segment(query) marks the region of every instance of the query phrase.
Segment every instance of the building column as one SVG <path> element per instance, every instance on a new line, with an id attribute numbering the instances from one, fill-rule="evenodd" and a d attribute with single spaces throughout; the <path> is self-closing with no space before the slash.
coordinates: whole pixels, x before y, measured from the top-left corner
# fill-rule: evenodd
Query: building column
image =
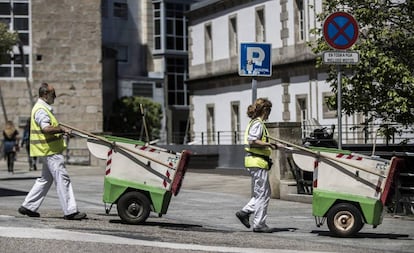
<path id="1" fill-rule="evenodd" d="M 282 98 L 283 108 L 282 117 L 283 121 L 287 121 L 286 122 L 290 121 L 290 113 L 289 108 L 290 100 L 289 87 L 289 83 L 284 83 L 282 84 L 283 90 Z"/>

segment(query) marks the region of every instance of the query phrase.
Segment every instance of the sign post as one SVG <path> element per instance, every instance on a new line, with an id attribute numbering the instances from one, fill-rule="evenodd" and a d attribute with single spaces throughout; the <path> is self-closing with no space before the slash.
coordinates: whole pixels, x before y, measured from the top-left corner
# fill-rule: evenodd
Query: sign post
<path id="1" fill-rule="evenodd" d="M 257 80 L 254 78 L 258 76 L 263 76 L 270 77 L 272 73 L 271 52 L 271 44 L 267 43 L 241 43 L 239 49 L 240 47 L 239 58 L 239 76 L 252 76 L 252 104 L 257 98 Z"/>
<path id="2" fill-rule="evenodd" d="M 337 50 L 345 50 L 351 47 L 355 43 L 358 38 L 359 28 L 357 21 L 349 14 L 345 12 L 335 12 L 328 16 L 325 21 L 323 27 L 323 35 L 328 45 Z M 349 64 L 357 64 L 359 61 L 359 55 L 357 52 L 331 51 L 323 53 L 323 62 L 329 64 L 337 64 L 337 70 L 338 74 L 337 79 L 338 84 L 337 87 L 338 92 L 337 97 L 337 106 L 338 128 L 338 149 L 342 149 L 342 98 L 342 87 L 341 80 L 342 78 L 340 65 Z"/>

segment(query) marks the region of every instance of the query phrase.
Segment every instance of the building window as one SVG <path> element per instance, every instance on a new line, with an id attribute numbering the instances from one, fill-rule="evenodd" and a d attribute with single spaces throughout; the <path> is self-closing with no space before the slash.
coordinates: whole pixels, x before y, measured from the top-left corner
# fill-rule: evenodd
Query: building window
<path id="1" fill-rule="evenodd" d="M 299 25 L 298 23 L 299 35 L 299 40 L 301 41 L 305 40 L 305 15 L 303 3 L 303 0 L 296 0 L 298 11 L 298 19 Z"/>
<path id="2" fill-rule="evenodd" d="M 239 111 L 240 104 L 238 101 L 235 101 L 231 102 L 231 119 L 232 139 L 232 143 L 235 144 L 241 143 L 240 134 L 240 109 Z"/>
<path id="3" fill-rule="evenodd" d="M 336 118 L 337 116 L 337 111 L 329 105 L 328 100 L 332 98 L 335 95 L 331 92 L 324 92 L 323 94 L 322 92 L 322 97 L 323 101 L 322 102 L 323 114 L 323 118 L 326 119 Z"/>
<path id="4" fill-rule="evenodd" d="M 183 14 L 189 10 L 189 4 L 169 3 L 153 2 L 154 42 L 154 50 L 170 50 L 187 51 L 187 28 L 188 22 L 187 17 Z"/>
<path id="5" fill-rule="evenodd" d="M 207 143 L 210 144 L 214 144 L 215 142 L 215 118 L 214 105 L 212 104 L 208 104 L 207 107 Z"/>
<path id="6" fill-rule="evenodd" d="M 238 55 L 238 44 L 237 25 L 237 17 L 235 16 L 229 18 L 229 50 L 230 56 L 234 56 Z"/>
<path id="7" fill-rule="evenodd" d="M 168 57 L 166 60 L 167 67 L 168 97 L 168 105 L 188 105 L 188 96 L 185 81 L 187 79 L 188 71 L 188 62 L 186 58 L 180 58 Z"/>
<path id="8" fill-rule="evenodd" d="M 306 123 L 308 119 L 308 105 L 307 107 L 308 102 L 307 95 L 303 94 L 305 95 L 296 95 L 296 117 L 297 121 L 301 122 L 303 138 L 307 136 L 309 136 L 307 127 Z"/>
<path id="9" fill-rule="evenodd" d="M 113 5 L 113 15 L 114 17 L 118 17 L 122 19 L 127 20 L 128 18 L 128 4 L 126 3 L 114 2 Z"/>
<path id="10" fill-rule="evenodd" d="M 168 3 L 166 5 L 167 9 L 166 10 L 166 44 L 167 50 L 174 50 L 185 51 L 187 50 L 186 35 L 187 18 L 184 14 L 188 9 L 188 5 Z"/>
<path id="11" fill-rule="evenodd" d="M 213 59 L 213 53 L 212 36 L 212 29 L 211 24 L 206 24 L 205 27 L 205 61 L 207 62 L 211 62 Z"/>
<path id="12" fill-rule="evenodd" d="M 265 18 L 264 7 L 261 7 L 256 9 L 255 23 L 256 27 L 256 42 L 265 42 Z"/>
<path id="13" fill-rule="evenodd" d="M 162 29 L 161 24 L 161 3 L 158 2 L 153 4 L 153 8 L 154 24 L 154 49 L 157 50 L 161 50 L 162 48 L 162 41 L 161 43 L 162 38 L 162 34 L 161 29 Z"/>
<path id="14" fill-rule="evenodd" d="M 0 22 L 4 23 L 9 26 L 9 30 L 18 32 L 21 47 L 16 46 L 12 49 L 12 53 L 4 58 L 0 64 L 0 78 L 5 78 L 24 77 L 30 73 L 31 67 L 31 63 L 29 55 L 31 54 L 30 28 L 29 5 L 29 0 L 10 0 L 6 2 L 0 0 Z"/>
<path id="15" fill-rule="evenodd" d="M 133 83 L 132 86 L 132 95 L 135 96 L 145 97 L 153 99 L 153 84 L 151 83 Z"/>

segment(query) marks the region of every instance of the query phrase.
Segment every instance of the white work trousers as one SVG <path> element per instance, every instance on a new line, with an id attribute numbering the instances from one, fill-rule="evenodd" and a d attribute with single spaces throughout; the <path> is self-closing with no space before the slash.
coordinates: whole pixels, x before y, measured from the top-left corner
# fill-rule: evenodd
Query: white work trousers
<path id="1" fill-rule="evenodd" d="M 70 178 L 65 167 L 64 155 L 59 154 L 55 154 L 49 156 L 43 157 L 43 165 L 41 177 L 36 180 L 35 183 L 23 202 L 22 206 L 32 211 L 37 211 L 42 203 L 48 192 L 54 179 L 57 192 L 59 199 L 64 215 L 69 215 L 77 212 L 77 207 Z"/>
<path id="2" fill-rule="evenodd" d="M 257 168 L 247 168 L 252 178 L 253 188 L 253 196 L 250 200 L 241 210 L 247 213 L 254 213 L 253 228 L 261 228 L 266 227 L 267 210 L 270 199 L 271 192 L 270 185 L 268 178 L 268 170 Z"/>

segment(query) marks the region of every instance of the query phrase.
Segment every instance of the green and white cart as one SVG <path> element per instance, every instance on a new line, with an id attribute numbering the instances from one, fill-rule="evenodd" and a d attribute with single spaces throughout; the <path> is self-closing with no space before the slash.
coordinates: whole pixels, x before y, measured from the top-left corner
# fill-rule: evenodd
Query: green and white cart
<path id="1" fill-rule="evenodd" d="M 87 138 L 87 145 L 90 152 L 96 157 L 100 159 L 106 160 L 104 183 L 103 203 L 111 205 L 105 211 L 109 213 L 113 204 L 117 204 L 117 211 L 120 218 L 125 222 L 131 224 L 140 224 L 146 221 L 149 216 L 150 212 L 155 212 L 160 216 L 166 214 L 172 197 L 178 194 L 185 174 L 190 155 L 190 152 L 185 150 L 179 153 L 167 150 L 156 146 L 148 145 L 143 142 L 125 138 L 111 136 L 99 137 L 94 137 Z"/>
<path id="2" fill-rule="evenodd" d="M 312 212 L 315 217 L 315 222 L 318 227 L 324 224 L 326 219 L 329 230 L 335 235 L 341 237 L 347 237 L 352 236 L 361 230 L 364 224 L 371 224 L 374 228 L 382 223 L 385 210 L 384 206 L 390 201 L 394 178 L 403 159 L 394 157 L 390 160 L 353 153 L 348 151 L 329 148 L 313 147 L 312 149 L 306 150 L 296 150 L 292 151 L 292 158 L 298 167 L 313 172 L 313 189 Z"/>

